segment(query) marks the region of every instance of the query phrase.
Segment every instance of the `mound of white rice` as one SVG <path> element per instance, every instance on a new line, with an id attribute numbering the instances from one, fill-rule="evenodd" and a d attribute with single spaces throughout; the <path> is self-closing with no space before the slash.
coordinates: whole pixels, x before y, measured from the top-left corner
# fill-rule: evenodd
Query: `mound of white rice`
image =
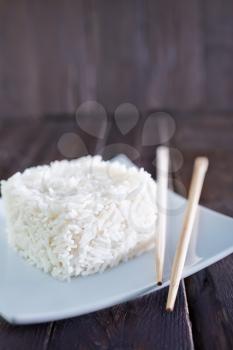
<path id="1" fill-rule="evenodd" d="M 126 260 L 147 250 L 154 246 L 155 234 L 156 209 L 155 204 L 156 186 L 150 175 L 142 169 L 128 168 L 119 163 L 105 162 L 98 156 L 93 157 L 87 156 L 77 160 L 67 161 L 55 161 L 49 165 L 39 166 L 27 169 L 22 173 L 17 173 L 6 181 L 1 181 L 2 193 L 6 215 L 9 243 L 24 257 L 31 263 L 58 278 L 66 279 L 72 276 L 87 275 L 117 265 L 121 261 Z"/>

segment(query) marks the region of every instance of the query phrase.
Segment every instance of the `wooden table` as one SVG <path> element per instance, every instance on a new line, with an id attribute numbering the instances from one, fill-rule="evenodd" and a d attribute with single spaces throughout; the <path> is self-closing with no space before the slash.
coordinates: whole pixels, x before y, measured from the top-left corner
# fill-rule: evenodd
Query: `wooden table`
<path id="1" fill-rule="evenodd" d="M 167 294 L 167 288 L 147 296 L 94 313 L 62 321 L 28 326 L 12 326 L 0 318 L 0 348 L 5 350 L 46 349 L 167 349 L 175 350 L 190 349 L 233 349 L 233 255 L 186 279 L 180 286 L 175 311 L 169 314 L 164 311 Z M 233 164 L 232 160 L 233 144 L 233 114 L 207 114 L 196 113 L 188 115 L 174 114 L 176 125 L 176 131 L 171 141 L 173 147 L 180 150 L 183 157 L 183 163 L 181 168 L 173 174 L 175 188 L 180 191 L 179 180 L 187 190 L 189 184 L 194 156 L 206 154 L 210 160 L 210 166 L 202 199 L 202 204 L 233 216 L 232 192 L 233 188 Z M 33 165 L 47 163 L 55 159 L 65 158 L 59 151 L 58 142 L 65 133 L 74 133 L 82 138 L 90 153 L 94 153 L 98 147 L 103 146 L 104 140 L 97 144 L 97 139 L 86 134 L 79 129 L 74 119 L 68 116 L 42 118 L 39 120 L 27 119 L 19 121 L 8 119 L 0 121 L 0 178 L 7 178 L 15 172 Z M 141 131 L 143 127 L 143 117 L 138 125 L 126 135 L 122 135 L 113 123 L 106 139 L 108 145 L 121 142 L 134 147 L 140 152 L 141 157 L 136 161 L 148 170 L 154 173 L 153 163 L 155 147 L 141 146 Z M 79 150 L 68 144 L 68 154 L 78 155 Z M 120 151 L 120 145 L 112 147 L 108 154 Z M 178 163 L 174 156 L 173 166 Z"/>

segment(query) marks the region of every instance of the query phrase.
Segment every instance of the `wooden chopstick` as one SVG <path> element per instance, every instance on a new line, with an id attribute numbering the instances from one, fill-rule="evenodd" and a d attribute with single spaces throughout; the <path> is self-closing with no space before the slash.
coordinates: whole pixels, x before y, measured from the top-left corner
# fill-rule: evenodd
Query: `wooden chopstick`
<path id="1" fill-rule="evenodd" d="M 161 146 L 157 148 L 156 156 L 157 176 L 157 201 L 158 211 L 157 226 L 156 252 L 155 250 L 156 258 L 156 274 L 157 284 L 160 285 L 162 284 L 163 276 L 164 258 L 165 254 L 166 234 L 167 218 L 166 220 L 167 214 L 167 198 L 168 182 L 169 160 L 169 149 L 165 146 Z"/>
<path id="2" fill-rule="evenodd" d="M 208 168 L 208 159 L 205 157 L 198 157 L 195 161 L 189 194 L 188 201 L 185 213 L 183 225 L 179 239 L 174 260 L 173 263 L 170 281 L 170 285 L 169 290 L 166 307 L 167 312 L 173 310 L 180 281 L 183 269 L 188 248 L 195 219 L 196 214 L 205 176 L 206 172 Z"/>

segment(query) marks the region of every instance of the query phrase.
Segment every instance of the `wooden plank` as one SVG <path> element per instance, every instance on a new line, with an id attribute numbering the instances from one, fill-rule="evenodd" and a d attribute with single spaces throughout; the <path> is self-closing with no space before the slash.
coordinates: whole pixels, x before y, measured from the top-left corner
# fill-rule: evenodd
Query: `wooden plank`
<path id="1" fill-rule="evenodd" d="M 233 146 L 232 141 L 233 128 L 232 115 L 211 114 L 196 116 L 198 115 L 189 116 L 189 123 L 185 123 L 185 118 L 179 118 L 175 140 L 176 145 L 182 152 L 184 159 L 183 166 L 179 172 L 178 178 L 187 189 L 191 174 L 193 161 L 196 156 L 202 154 L 207 155 L 210 160 L 210 167 L 207 176 L 201 203 L 211 208 L 232 216 L 233 214 L 232 197 L 233 181 L 232 174 L 233 170 L 232 159 Z M 232 278 L 233 274 L 233 254 L 226 258 L 206 269 L 186 279 L 185 283 L 195 346 L 199 349 L 231 349 L 233 345 L 233 303 L 232 296 L 233 282 Z"/>
<path id="2" fill-rule="evenodd" d="M 144 37 L 144 41 L 147 45 L 148 58 L 147 67 L 148 67 L 147 74 L 148 84 L 144 86 L 146 89 L 146 105 L 152 108 L 165 109 L 191 110 L 202 106 L 203 100 L 205 96 L 205 77 L 204 46 L 202 45 L 203 35 L 201 21 L 202 21 L 200 3 L 193 1 L 189 2 L 181 0 L 174 2 L 168 0 L 164 1 L 150 1 L 146 2 L 146 13 L 144 17 L 146 25 L 145 33 L 149 35 Z"/>
<path id="3" fill-rule="evenodd" d="M 206 64 L 206 72 L 207 96 L 206 107 L 212 110 L 232 110 L 233 78 L 233 67 L 232 63 L 233 59 L 233 45 L 232 41 L 233 29 L 232 20 L 233 2 L 229 0 L 220 3 L 218 0 L 206 0 L 203 3 L 202 15 L 203 13 L 204 37 L 205 54 Z"/>
<path id="4" fill-rule="evenodd" d="M 150 108 L 186 110 L 201 107 L 205 93 L 205 69 L 201 9 L 200 2 L 194 1 L 177 0 L 175 4 L 172 0 L 146 1 L 121 0 L 116 2 L 102 0 L 97 3 L 93 0 L 79 1 L 66 1 L 33 2 L 29 0 L 13 1 L 2 0 L 0 4 L 0 30 L 1 34 L 0 47 L 1 54 L 0 61 L 0 116 L 10 116 L 39 115 L 51 113 L 73 113 L 82 102 L 89 100 L 97 100 L 109 111 L 113 112 L 121 103 L 131 102 L 144 111 Z"/>
<path id="5" fill-rule="evenodd" d="M 1 145 L 0 152 L 1 165 L 0 169 L 0 173 L 1 179 L 7 178 L 17 171 L 23 170 L 23 162 L 25 162 L 28 153 L 31 152 L 32 148 L 38 148 L 39 135 L 42 130 L 42 126 L 38 123 L 30 122 L 25 125 L 10 123 L 6 121 L 0 132 L 1 132 L 0 145 Z"/>
<path id="6" fill-rule="evenodd" d="M 26 349 L 45 350 L 48 348 L 48 344 L 52 328 L 52 323 L 38 325 L 22 326 L 13 326 L 8 323 L 4 320 L 0 318 L 0 345 L 1 349 L 5 349 L 24 350 Z"/>
<path id="7" fill-rule="evenodd" d="M 99 349 L 159 349 L 175 349 L 179 350 L 186 349 L 193 349 L 191 330 L 183 288 L 180 288 L 177 301 L 177 305 L 173 313 L 165 313 L 165 307 L 167 292 L 167 288 L 155 293 L 153 293 L 145 297 L 104 310 L 90 314 L 63 321 L 56 322 L 50 340 L 48 349 L 62 349 L 67 348 L 71 350 L 76 349 L 84 350 Z"/>
<path id="8" fill-rule="evenodd" d="M 186 280 L 185 283 L 192 326 L 195 347 L 199 349 L 233 349 L 233 314 L 232 291 L 232 287 L 233 281 L 232 277 L 233 271 L 232 267 L 233 263 L 233 257 L 232 255 L 210 267 L 194 275 Z"/>

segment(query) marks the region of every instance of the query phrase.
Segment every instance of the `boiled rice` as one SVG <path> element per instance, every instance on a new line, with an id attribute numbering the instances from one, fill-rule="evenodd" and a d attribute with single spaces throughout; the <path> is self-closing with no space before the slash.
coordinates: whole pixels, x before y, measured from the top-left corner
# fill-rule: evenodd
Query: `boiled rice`
<path id="1" fill-rule="evenodd" d="M 144 170 L 133 167 L 129 168 L 117 162 L 107 162 L 102 160 L 100 156 L 88 156 L 75 160 L 69 161 L 65 160 L 52 162 L 51 164 L 29 168 L 22 173 L 17 173 L 6 181 L 1 181 L 3 199 L 7 224 L 8 241 L 18 252 L 32 264 L 60 279 L 68 279 L 73 276 L 86 275 L 104 270 L 143 252 L 150 249 L 154 246 L 155 236 L 156 208 L 155 202 L 156 186 L 150 175 Z"/>

